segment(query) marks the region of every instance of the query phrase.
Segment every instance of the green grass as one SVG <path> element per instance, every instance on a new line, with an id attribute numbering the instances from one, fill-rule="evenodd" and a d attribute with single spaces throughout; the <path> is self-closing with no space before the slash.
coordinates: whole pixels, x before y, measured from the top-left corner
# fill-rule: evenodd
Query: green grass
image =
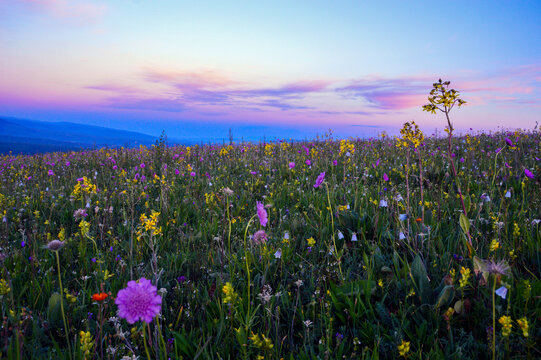
<path id="1" fill-rule="evenodd" d="M 286 142 L 214 146 L 168 147 L 161 141 L 151 148 L 101 150 L 0 158 L 0 278 L 6 281 L 0 294 L 3 323 L 0 329 L 0 358 L 19 359 L 85 359 L 80 331 L 89 331 L 93 340 L 86 358 L 120 359 L 132 355 L 147 358 L 142 335 L 145 328 L 150 358 L 219 359 L 288 359 L 397 358 L 403 340 L 411 345 L 406 357 L 414 359 L 475 359 L 492 357 L 492 286 L 509 288 L 506 299 L 495 296 L 496 336 L 496 358 L 540 358 L 541 279 L 541 239 L 540 132 L 519 132 L 473 135 L 454 139 L 455 162 L 469 220 L 460 224 L 461 205 L 447 155 L 447 139 L 428 138 L 416 151 L 396 148 L 394 139 L 351 139 L 346 143 L 326 138 L 308 142 Z M 133 325 L 118 317 L 114 297 L 131 280 L 150 279 L 163 297 L 161 315 L 148 326 L 140 322 Z M 64 306 L 69 331 L 67 343 L 60 307 L 60 289 L 55 255 L 45 247 L 52 239 L 66 240 L 59 252 Z M 483 275 L 484 260 L 506 260 L 512 270 L 506 276 Z M 142 226 L 141 214 L 150 218 L 152 210 L 157 212 L 156 235 Z M 504 337 L 498 319 L 505 314 L 513 318 L 511 336 Z M 256 214 L 256 201 L 267 205 L 268 223 L 263 229 Z M 238 297 L 226 304 L 223 287 L 229 281 Z M 268 236 L 264 244 L 253 243 L 252 235 L 262 228 Z M 472 272 L 466 287 L 459 286 L 462 267 Z M 110 295 L 102 304 L 93 301 L 90 296 L 103 291 Z M 526 338 L 516 320 L 526 318 L 530 327 Z M 313 186 L 319 173 L 325 172 L 325 181 L 318 189 Z M 87 180 L 79 195 L 73 190 L 83 177 Z M 421 204 L 419 158 L 422 164 L 423 200 Z M 85 209 L 84 221 L 73 217 L 76 210 Z M 88 222 L 88 234 L 81 233 L 81 221 Z M 466 231 L 471 235 L 472 248 L 468 251 Z M 306 239 L 313 237 L 316 245 L 309 247 Z M 534 179 L 527 178 L 524 169 L 532 171 Z M 228 196 L 222 189 L 230 188 L 234 193 Z M 500 247 L 490 250 L 493 239 Z"/>

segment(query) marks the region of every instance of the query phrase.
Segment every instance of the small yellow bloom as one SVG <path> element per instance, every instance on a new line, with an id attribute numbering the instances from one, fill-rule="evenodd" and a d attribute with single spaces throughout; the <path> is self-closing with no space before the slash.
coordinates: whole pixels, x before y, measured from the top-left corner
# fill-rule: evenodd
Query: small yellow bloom
<path id="1" fill-rule="evenodd" d="M 510 316 L 505 316 L 505 315 L 501 317 L 500 318 L 498 321 L 502 326 L 502 334 L 504 337 L 508 337 L 510 335 L 512 328 L 512 320 Z"/>
<path id="2" fill-rule="evenodd" d="M 399 353 L 399 355 L 403 357 L 406 357 L 410 350 L 410 342 L 405 342 L 407 341 L 402 340 L 401 344 L 397 346 Z"/>
<path id="3" fill-rule="evenodd" d="M 314 246 L 316 242 L 314 238 L 312 237 L 311 237 L 307 239 L 308 246 L 312 247 Z"/>
<path id="4" fill-rule="evenodd" d="M 462 275 L 460 280 L 459 281 L 460 288 L 462 288 L 466 287 L 469 283 L 469 279 L 471 276 L 471 270 L 468 268 L 466 268 L 462 267 L 460 271 L 461 275 Z"/>
<path id="5" fill-rule="evenodd" d="M 497 250 L 500 246 L 499 242 L 495 239 L 493 239 L 490 245 L 490 252 L 493 252 Z"/>
<path id="6" fill-rule="evenodd" d="M 519 327 L 522 331 L 524 337 L 528 337 L 529 335 L 529 331 L 528 333 L 529 326 L 528 321 L 526 317 L 524 317 L 522 318 L 517 320 Z"/>

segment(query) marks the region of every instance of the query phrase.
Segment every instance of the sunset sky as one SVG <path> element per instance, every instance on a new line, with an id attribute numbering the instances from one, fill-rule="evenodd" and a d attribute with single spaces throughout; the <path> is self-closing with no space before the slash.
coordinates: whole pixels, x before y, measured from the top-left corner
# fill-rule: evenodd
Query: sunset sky
<path id="1" fill-rule="evenodd" d="M 172 137 L 227 137 L 227 128 L 233 128 L 234 135 L 257 139 L 261 137 L 305 138 L 332 128 L 341 137 L 396 131 L 404 121 L 415 120 L 427 134 L 444 127 L 444 118 L 421 112 L 432 83 L 441 77 L 461 92 L 468 105 L 451 113 L 458 129 L 534 128 L 541 108 L 541 1 L 361 1 L 315 0 L 305 1 L 111 0 L 107 1 L 51 0 L 0 0 L 0 116 L 50 121 L 67 121 L 127 129 L 157 135 L 163 130 Z"/>

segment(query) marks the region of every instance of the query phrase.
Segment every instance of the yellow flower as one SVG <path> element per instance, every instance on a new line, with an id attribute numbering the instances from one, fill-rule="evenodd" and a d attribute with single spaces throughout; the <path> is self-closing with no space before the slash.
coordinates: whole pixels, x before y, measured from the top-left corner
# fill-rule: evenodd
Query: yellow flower
<path id="1" fill-rule="evenodd" d="M 500 246 L 499 242 L 495 239 L 493 239 L 490 245 L 490 252 L 493 252 L 497 250 Z"/>
<path id="2" fill-rule="evenodd" d="M 502 316 L 498 321 L 502 326 L 502 334 L 504 337 L 508 337 L 510 335 L 512 328 L 512 320 L 510 316 Z"/>
<path id="3" fill-rule="evenodd" d="M 517 322 L 519 326 L 522 331 L 524 337 L 528 337 L 529 335 L 529 331 L 528 333 L 529 326 L 528 321 L 526 317 L 524 317 L 522 318 L 517 320 Z"/>
<path id="4" fill-rule="evenodd" d="M 222 291 L 225 296 L 224 295 L 223 303 L 233 305 L 235 304 L 238 297 L 238 295 L 235 291 L 231 283 L 229 282 L 228 282 L 223 286 Z"/>
<path id="5" fill-rule="evenodd" d="M 399 355 L 405 357 L 409 353 L 410 349 L 410 342 L 405 342 L 407 341 L 402 340 L 401 344 L 397 346 L 399 353 Z"/>
<path id="6" fill-rule="evenodd" d="M 311 237 L 307 239 L 308 246 L 312 247 L 314 246 L 316 242 L 314 238 L 312 237 Z"/>
<path id="7" fill-rule="evenodd" d="M 85 360 L 86 359 L 90 359 L 93 355 L 92 351 L 94 346 L 94 342 L 91 335 L 89 331 L 85 332 L 81 330 L 79 334 L 80 336 L 81 350 L 83 351 Z"/>
<path id="8" fill-rule="evenodd" d="M 252 331 L 252 335 L 249 338 L 253 343 L 256 347 L 262 350 L 270 350 L 273 348 L 273 344 L 271 340 L 268 338 L 266 338 L 264 334 L 254 334 Z"/>
<path id="9" fill-rule="evenodd" d="M 462 267 L 460 271 L 461 275 L 461 279 L 459 281 L 460 288 L 462 288 L 466 287 L 469 283 L 469 279 L 471 276 L 471 272 L 469 268 L 466 268 Z"/>
<path id="10" fill-rule="evenodd" d="M 0 279 L 0 296 L 5 295 L 9 293 L 11 289 L 10 288 L 8 285 L 7 281 L 4 279 Z"/>
<path id="11" fill-rule="evenodd" d="M 380 279 L 378 281 L 378 286 L 383 287 L 384 283 L 383 285 L 383 281 L 384 280 Z"/>

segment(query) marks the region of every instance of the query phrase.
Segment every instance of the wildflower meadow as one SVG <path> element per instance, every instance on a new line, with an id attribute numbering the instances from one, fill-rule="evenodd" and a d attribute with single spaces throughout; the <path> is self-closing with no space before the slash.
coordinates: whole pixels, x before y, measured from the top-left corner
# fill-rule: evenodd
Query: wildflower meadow
<path id="1" fill-rule="evenodd" d="M 170 147 L 164 137 L 152 147 L 106 149 L 0 158 L 0 359 L 271 359 L 533 359 L 541 357 L 541 134 L 539 130 L 454 135 L 450 121 L 444 137 L 424 134 L 414 123 L 406 123 L 399 137 L 335 140 L 330 133 L 311 141 L 283 141 Z M 457 98 L 447 97 L 433 100 L 432 105 L 447 110 Z"/>

